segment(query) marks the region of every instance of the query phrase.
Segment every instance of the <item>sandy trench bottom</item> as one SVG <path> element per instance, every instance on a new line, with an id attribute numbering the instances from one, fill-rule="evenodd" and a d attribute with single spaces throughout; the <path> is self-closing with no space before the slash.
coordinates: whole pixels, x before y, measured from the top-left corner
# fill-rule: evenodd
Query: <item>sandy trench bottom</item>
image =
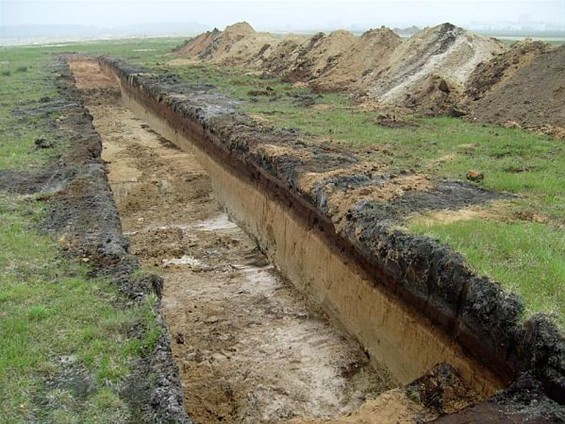
<path id="1" fill-rule="evenodd" d="M 122 105 L 118 84 L 102 73 L 95 60 L 71 60 L 71 69 L 103 142 L 103 158 L 106 162 L 108 177 L 121 218 L 123 230 L 131 244 L 130 251 L 139 257 L 144 267 L 151 269 L 164 278 L 163 313 L 171 335 L 173 355 L 180 371 L 186 411 L 196 423 L 228 422 L 352 422 L 365 423 L 410 422 L 422 408 L 409 401 L 384 370 L 375 370 L 359 345 L 310 304 L 287 282 L 282 279 L 248 236 L 231 221 L 214 198 L 209 178 L 191 153 L 182 151 L 154 132 Z"/>

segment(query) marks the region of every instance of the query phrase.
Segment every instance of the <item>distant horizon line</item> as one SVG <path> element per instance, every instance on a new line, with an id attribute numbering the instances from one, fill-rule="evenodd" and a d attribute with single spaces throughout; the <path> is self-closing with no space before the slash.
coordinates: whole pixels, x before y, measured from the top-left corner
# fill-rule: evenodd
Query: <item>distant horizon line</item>
<path id="1" fill-rule="evenodd" d="M 335 30 L 342 29 L 363 27 L 369 29 L 380 27 L 401 28 L 419 27 L 421 28 L 449 23 L 462 27 L 467 27 L 491 25 L 491 26 L 508 25 L 521 25 L 525 27 L 539 25 L 543 25 L 557 28 L 554 30 L 562 30 L 565 34 L 565 27 L 558 23 L 539 21 L 522 22 L 509 20 L 499 21 L 480 21 L 476 20 L 465 23 L 453 23 L 457 21 L 445 21 L 438 22 L 400 22 L 379 23 L 359 22 L 341 26 L 331 23 L 323 24 L 319 24 L 314 27 L 298 26 L 294 27 L 287 25 L 282 26 L 276 25 L 259 25 L 255 27 L 252 22 L 246 21 L 236 21 L 226 25 L 217 25 L 191 21 L 172 21 L 150 22 L 143 22 L 120 25 L 102 25 L 74 23 L 65 24 L 47 23 L 26 23 L 2 25 L 2 29 L 9 28 L 9 29 L 26 27 L 47 28 L 80 28 L 103 29 L 113 29 L 128 28 L 142 26 L 163 26 L 167 25 L 180 26 L 191 26 L 211 29 L 221 27 L 229 26 L 239 22 L 246 22 L 255 29 L 260 28 L 260 30 L 306 30 L 327 29 L 330 27 Z"/>
<path id="2" fill-rule="evenodd" d="M 214 28 L 216 27 L 197 22 L 155 22 L 149 23 L 130 24 L 118 26 L 103 26 L 83 24 L 21 24 L 2 26 L 0 33 L 0 38 L 5 42 L 0 42 L 1 46 L 16 45 L 24 45 L 16 42 L 21 39 L 24 44 L 27 40 L 32 44 L 48 39 L 58 42 L 68 42 L 125 38 L 178 37 L 190 37 Z M 279 34 L 329 32 L 341 29 L 356 33 L 362 33 L 371 29 L 385 27 L 399 31 L 416 28 L 420 30 L 427 27 L 441 25 L 447 22 L 432 24 L 421 24 L 398 23 L 390 25 L 372 25 L 359 23 L 343 26 L 329 25 L 318 25 L 314 27 L 278 28 L 274 26 L 260 27 L 259 31 L 267 31 Z M 500 27 L 496 28 L 488 28 L 484 23 L 466 24 L 453 24 L 470 31 L 489 36 L 526 38 L 529 36 L 562 39 L 565 43 L 565 29 L 545 29 Z M 498 22 L 499 25 L 506 22 Z"/>

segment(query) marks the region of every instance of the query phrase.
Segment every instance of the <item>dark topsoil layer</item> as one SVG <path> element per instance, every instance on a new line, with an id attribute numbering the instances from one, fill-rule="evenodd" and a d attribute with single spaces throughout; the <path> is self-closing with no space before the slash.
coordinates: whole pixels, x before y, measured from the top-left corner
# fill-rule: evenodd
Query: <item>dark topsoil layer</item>
<path id="1" fill-rule="evenodd" d="M 357 154 L 334 145 L 305 140 L 306 136 L 294 130 L 279 130 L 261 125 L 235 110 L 236 102 L 214 92 L 213 88 L 188 84 L 172 74 L 156 75 L 114 59 L 103 58 L 100 64 L 120 76 L 130 94 L 197 142 L 205 150 L 242 176 L 262 187 L 263 191 L 291 207 L 312 227 L 317 228 L 331 240 L 345 255 L 349 255 L 380 281 L 382 288 L 420 312 L 482 363 L 509 383 L 524 373 L 539 381 L 545 393 L 561 405 L 565 404 L 565 340 L 554 324 L 544 315 L 538 314 L 521 323 L 523 307 L 521 299 L 502 290 L 499 284 L 472 272 L 459 254 L 429 238 L 404 233 L 393 226 L 410 212 L 434 209 L 458 209 L 466 205 L 482 203 L 499 196 L 463 182 L 437 181 L 431 190 L 406 193 L 391 202 L 360 202 L 354 205 L 340 222 L 337 230 L 321 188 L 332 184 L 340 190 L 376 184 L 391 177 L 391 173 L 373 174 L 356 174 L 322 181 L 306 192 L 299 190 L 298 177 L 306 172 L 321 172 L 348 167 L 361 161 Z M 257 148 L 263 144 L 286 147 L 293 153 L 271 156 Z M 531 408 L 533 415 L 546 414 L 552 418 L 551 408 L 541 411 Z M 553 403 L 555 412 L 563 414 L 563 409 Z"/>
<path id="2" fill-rule="evenodd" d="M 59 123 L 49 122 L 47 130 L 52 140 L 62 139 L 71 140 L 70 144 L 57 159 L 43 168 L 24 171 L 0 171 L 0 190 L 25 194 L 38 194 L 39 199 L 47 201 L 48 211 L 41 224 L 41 230 L 66 238 L 67 244 L 62 253 L 69 258 L 89 258 L 91 277 L 104 276 L 117 286 L 121 294 L 121 307 L 126 308 L 144 299 L 147 294 L 155 293 L 160 297 L 162 282 L 159 277 L 148 275 L 135 278 L 134 273 L 138 268 L 138 260 L 128 253 L 128 244 L 121 232 L 120 221 L 107 180 L 103 163 L 100 156 L 102 146 L 100 138 L 93 128 L 91 116 L 81 104 L 80 95 L 74 87 L 73 80 L 64 58 L 58 58 L 54 66 L 60 97 L 50 109 L 51 102 L 47 98 L 40 109 L 18 110 L 13 113 L 42 114 L 65 109 L 65 115 Z M 122 398 L 129 404 L 133 422 L 190 423 L 182 405 L 183 399 L 176 367 L 173 361 L 167 331 L 159 316 L 161 335 L 154 349 L 132 365 L 133 369 L 129 379 L 123 386 Z M 59 381 L 46 381 L 46 387 L 68 387 L 75 380 L 84 386 L 72 392 L 88 391 L 88 381 L 71 370 L 65 370 Z M 36 148 L 51 148 L 53 144 L 46 146 L 40 141 Z"/>

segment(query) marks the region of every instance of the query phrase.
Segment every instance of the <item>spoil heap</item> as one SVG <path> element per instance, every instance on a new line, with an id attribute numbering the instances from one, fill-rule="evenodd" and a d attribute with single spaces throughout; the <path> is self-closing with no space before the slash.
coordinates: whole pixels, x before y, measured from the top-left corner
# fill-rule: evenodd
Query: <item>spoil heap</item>
<path id="1" fill-rule="evenodd" d="M 203 61 L 226 66 L 244 66 L 267 77 L 281 78 L 286 81 L 307 83 L 317 91 L 350 91 L 366 107 L 387 112 L 431 115 L 452 114 L 459 116 L 468 113 L 477 120 L 532 129 L 565 138 L 565 47 L 553 48 L 544 43 L 530 41 L 518 42 L 509 49 L 496 39 L 483 37 L 447 23 L 421 30 L 404 41 L 388 28 L 371 29 L 358 38 L 346 31 L 338 30 L 329 34 L 319 33 L 311 37 L 295 35 L 276 37 L 268 33 L 256 32 L 248 23 L 242 22 L 227 27 L 223 32 L 215 29 L 191 39 L 177 50 L 177 54 L 196 61 Z"/>
<path id="2" fill-rule="evenodd" d="M 339 30 L 326 35 L 323 33 L 318 33 L 298 47 L 298 50 L 295 62 L 291 64 L 291 67 L 284 72 L 284 79 L 291 82 L 296 82 L 301 81 L 306 82 L 318 77 L 334 67 L 341 56 L 355 44 L 356 37 L 348 31 Z"/>
<path id="3" fill-rule="evenodd" d="M 541 43 L 525 42 L 516 44 L 508 51 L 496 57 L 491 61 L 480 66 L 473 75 L 473 85 L 467 92 L 474 102 L 471 106 L 472 116 L 477 120 L 509 126 L 518 126 L 547 133 L 565 139 L 565 46 L 553 48 Z"/>
<path id="4" fill-rule="evenodd" d="M 316 80 L 312 83 L 318 88 L 327 91 L 340 91 L 352 89 L 357 82 L 364 76 L 370 73 L 377 74 L 388 66 L 389 60 L 393 52 L 401 43 L 401 38 L 392 31 L 384 26 L 378 29 L 372 29 L 362 34 L 349 49 L 345 50 L 339 57 L 334 66 L 324 73 Z"/>
<path id="5" fill-rule="evenodd" d="M 178 52 L 178 54 L 195 60 L 204 61 L 227 66 L 244 66 L 257 67 L 261 66 L 263 59 L 269 56 L 273 46 L 277 44 L 277 40 L 269 33 L 256 32 L 247 22 L 240 22 L 227 27 L 223 32 L 216 29 L 202 34 L 188 41 Z"/>
<path id="6" fill-rule="evenodd" d="M 471 75 L 468 88 L 466 94 L 470 100 L 477 100 L 483 97 L 488 91 L 495 90 L 504 84 L 515 75 L 518 70 L 530 64 L 536 58 L 550 49 L 548 44 L 538 41 L 528 40 L 516 42 L 510 48 L 495 56 L 489 61 L 485 61 L 479 64 Z"/>
<path id="7" fill-rule="evenodd" d="M 280 77 L 289 72 L 289 70 L 294 68 L 299 61 L 300 54 L 301 54 L 303 45 L 309 41 L 309 37 L 291 34 L 286 36 L 274 47 L 272 52 L 269 57 L 264 63 L 262 67 L 264 75 L 270 77 Z"/>
<path id="8" fill-rule="evenodd" d="M 460 102 L 471 75 L 478 64 L 503 51 L 503 46 L 500 42 L 474 34 L 451 24 L 446 23 L 438 26 L 422 30 L 397 47 L 392 54 L 388 68 L 381 72 L 372 72 L 365 76 L 360 83 L 360 89 L 366 88 L 369 97 L 384 106 L 405 108 L 419 113 L 430 114 L 443 114 L 451 107 Z"/>

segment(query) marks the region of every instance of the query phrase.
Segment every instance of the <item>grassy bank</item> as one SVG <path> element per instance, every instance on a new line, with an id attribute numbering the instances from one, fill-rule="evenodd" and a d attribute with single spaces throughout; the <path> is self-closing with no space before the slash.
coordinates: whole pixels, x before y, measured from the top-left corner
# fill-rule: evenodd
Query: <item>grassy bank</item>
<path id="1" fill-rule="evenodd" d="M 107 280 L 87 278 L 87 268 L 73 261 L 61 259 L 56 241 L 37 232 L 33 227 L 42 217 L 41 202 L 15 195 L 1 195 L 0 200 L 0 266 L 3 270 L 0 298 L 0 332 L 2 336 L 0 347 L 0 422 L 13 423 L 26 421 L 66 423 L 109 422 L 124 422 L 131 414 L 123 398 L 124 382 L 128 378 L 132 361 L 140 356 L 144 349 L 150 349 L 158 333 L 154 325 L 153 300 L 148 299 L 146 304 L 127 308 L 119 308 L 120 296 Z M 140 326 L 148 329 L 142 338 L 132 337 L 132 329 Z"/>
<path id="2" fill-rule="evenodd" d="M 46 214 L 45 196 L 17 194 L 0 189 L 0 266 L 2 273 L 0 284 L 0 402 L 0 423 L 33 422 L 78 423 L 125 422 L 138 415 L 138 411 L 132 411 L 127 400 L 127 380 L 131 377 L 134 363 L 151 350 L 161 332 L 155 320 L 155 298 L 148 296 L 143 302 L 132 306 L 107 279 L 88 277 L 89 265 L 61 254 L 62 241 L 39 230 Z M 52 52 L 69 50 L 69 46 L 55 47 L 35 47 L 0 48 L 1 65 L 0 74 L 0 188 L 9 186 L 14 174 L 22 177 L 52 162 L 68 148 L 70 141 L 56 125 L 70 105 L 57 92 Z M 75 46 L 81 51 L 85 49 L 130 51 L 142 42 L 130 42 L 127 46 L 119 44 Z"/>

